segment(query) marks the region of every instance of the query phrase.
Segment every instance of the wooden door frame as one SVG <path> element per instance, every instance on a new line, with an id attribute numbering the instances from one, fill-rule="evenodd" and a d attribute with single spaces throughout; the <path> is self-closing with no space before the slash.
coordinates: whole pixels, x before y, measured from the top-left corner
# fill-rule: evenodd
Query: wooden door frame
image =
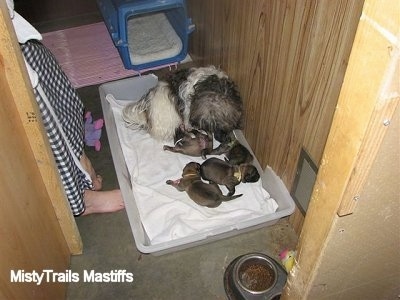
<path id="1" fill-rule="evenodd" d="M 313 281 L 318 272 L 318 267 L 324 259 L 324 250 L 330 236 L 330 231 L 335 221 L 339 217 L 353 213 L 360 192 L 374 160 L 394 112 L 400 101 L 399 72 L 399 53 L 400 49 L 399 22 L 399 12 L 393 12 L 397 6 L 394 0 L 386 0 L 384 5 L 378 0 L 366 0 L 354 42 L 343 84 L 332 124 L 307 213 L 297 247 L 296 263 L 289 275 L 282 299 L 307 299 L 313 285 Z"/>
<path id="2" fill-rule="evenodd" d="M 1 36 L 0 53 L 1 62 L 6 70 L 7 84 L 9 86 L 23 125 L 32 150 L 34 154 L 40 173 L 63 233 L 71 254 L 81 254 L 83 249 L 81 238 L 61 181 L 43 124 L 41 120 L 36 100 L 34 96 L 30 81 L 12 23 L 10 18 L 8 9 L 5 1 L 0 1 L 0 32 Z"/>

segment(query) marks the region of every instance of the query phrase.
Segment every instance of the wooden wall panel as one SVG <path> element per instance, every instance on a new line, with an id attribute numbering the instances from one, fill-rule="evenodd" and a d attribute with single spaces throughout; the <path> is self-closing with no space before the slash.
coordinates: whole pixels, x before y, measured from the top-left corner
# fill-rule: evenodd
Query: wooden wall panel
<path id="1" fill-rule="evenodd" d="M 399 67 L 400 51 L 400 2 L 396 0 L 366 0 L 354 42 L 340 95 L 318 175 L 297 248 L 296 264 L 289 275 L 282 299 L 396 299 L 399 294 L 399 263 L 391 258 L 399 254 L 399 208 L 400 146 L 399 141 L 400 101 Z M 341 205 L 350 216 L 338 217 L 338 210 Z M 354 196 L 358 196 L 357 208 L 350 204 Z"/>
<path id="2" fill-rule="evenodd" d="M 27 73 L 23 58 L 7 8 L 4 2 L 4 8 L 5 14 L 0 14 L 0 35 L 2 39 L 0 46 L 0 54 L 3 58 L 5 68 L 13 71 L 7 73 L 9 88 L 14 99 L 19 99 L 15 102 L 16 108 L 20 114 L 22 123 L 24 127 L 40 171 L 42 178 L 51 197 L 51 202 L 55 211 L 57 218 L 69 247 L 71 254 L 82 254 L 82 241 L 63 186 L 46 133 L 42 123 L 38 121 L 40 113 L 38 106 L 33 94 L 33 90 Z"/>
<path id="3" fill-rule="evenodd" d="M 290 191 L 294 179 L 300 148 L 305 147 L 318 166 L 329 130 L 354 36 L 363 4 L 363 0 L 352 0 L 332 1 L 328 0 L 312 1 L 302 0 L 292 1 L 262 0 L 258 1 L 244 0 L 206 0 L 202 1 L 188 0 L 188 7 L 190 15 L 197 28 L 191 37 L 191 53 L 196 61 L 202 65 L 214 64 L 226 71 L 237 83 L 245 104 L 246 116 L 244 133 L 262 166 L 270 165 L 283 180 Z"/>
<path id="4" fill-rule="evenodd" d="M 70 257 L 70 251 L 53 206 L 51 199 L 58 200 L 60 197 L 59 190 L 56 186 L 60 181 L 57 169 L 49 167 L 49 158 L 50 148 L 44 148 L 45 131 L 36 118 L 38 109 L 33 109 L 33 103 L 36 103 L 26 71 L 22 72 L 25 67 L 12 27 L 5 1 L 0 1 L 0 95 L 2 102 L 0 109 L 0 262 L 0 299 L 61 299 L 65 298 L 67 283 L 42 282 L 41 286 L 33 282 L 17 283 L 11 281 L 11 270 L 30 272 L 34 270 L 40 273 L 47 268 L 58 272 L 64 272 L 69 267 Z M 51 182 L 51 178 L 57 178 L 57 181 Z M 21 113 L 21 106 L 26 109 Z M 49 175 L 44 180 L 43 174 Z"/>
<path id="5" fill-rule="evenodd" d="M 84 17 L 89 14 L 98 13 L 97 5 L 95 0 L 43 0 L 39 1 L 31 0 L 14 0 L 15 10 L 31 23 L 40 23 L 78 17 L 76 16 Z"/>

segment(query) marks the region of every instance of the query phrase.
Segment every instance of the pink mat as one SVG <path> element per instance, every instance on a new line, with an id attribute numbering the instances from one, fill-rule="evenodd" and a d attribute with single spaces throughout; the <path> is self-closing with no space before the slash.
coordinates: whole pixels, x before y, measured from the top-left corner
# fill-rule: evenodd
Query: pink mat
<path id="1" fill-rule="evenodd" d="M 135 71 L 125 69 L 118 52 L 113 43 L 104 22 L 96 23 L 43 34 L 43 44 L 47 46 L 54 55 L 64 71 L 67 75 L 75 88 L 98 84 L 140 74 Z"/>

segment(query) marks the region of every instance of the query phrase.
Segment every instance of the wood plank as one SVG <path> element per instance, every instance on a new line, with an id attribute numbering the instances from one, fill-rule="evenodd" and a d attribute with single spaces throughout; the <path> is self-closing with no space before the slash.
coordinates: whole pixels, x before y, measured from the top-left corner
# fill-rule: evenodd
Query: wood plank
<path id="1" fill-rule="evenodd" d="M 337 213 L 340 216 L 348 215 L 353 213 L 358 203 L 363 200 L 360 195 L 366 179 L 378 152 L 381 143 L 390 125 L 390 121 L 399 103 L 399 96 L 389 99 L 383 106 L 375 108 L 372 118 L 366 131 L 366 135 L 360 148 L 360 152 L 355 163 L 355 165 L 342 199 L 340 206 Z"/>
<path id="2" fill-rule="evenodd" d="M 396 7 L 396 0 L 388 0 L 385 5 L 381 5 L 381 1 L 375 0 L 366 0 L 362 17 L 357 32 L 332 125 L 313 192 L 312 197 L 298 245 L 298 253 L 295 266 L 289 274 L 287 283 L 282 299 L 307 299 L 322 260 L 324 260 L 325 248 L 330 237 L 332 227 L 337 219 L 337 212 L 347 188 L 351 178 L 356 181 L 363 178 L 362 173 L 367 170 L 362 169 L 355 171 L 359 157 L 373 153 L 379 148 L 379 140 L 372 150 L 361 148 L 372 144 L 365 142 L 370 137 L 376 137 L 381 134 L 369 134 L 368 130 L 379 132 L 382 127 L 372 129 L 370 125 L 377 124 L 375 120 L 381 116 L 381 108 L 387 106 L 384 110 L 390 114 L 399 102 L 398 95 L 388 101 L 383 95 L 392 94 L 391 85 L 386 83 L 398 82 L 398 78 L 391 77 L 386 75 L 395 76 L 396 72 L 391 72 L 399 62 L 392 59 L 398 51 L 398 44 L 392 44 L 389 40 L 384 41 L 385 37 L 369 22 L 365 22 L 365 16 L 372 20 L 376 20 L 386 15 L 391 15 L 391 10 Z M 399 36 L 399 17 L 392 20 L 397 25 L 393 36 Z M 396 49 L 390 56 L 390 49 Z M 397 43 L 399 39 L 393 39 Z"/>
<path id="3" fill-rule="evenodd" d="M 321 158 L 342 82 L 363 1 L 359 0 L 345 1 L 308 1 L 304 0 L 292 1 L 275 1 L 271 0 L 253 1 L 225 0 L 217 1 L 205 0 L 201 2 L 188 0 L 189 14 L 197 28 L 191 37 L 191 53 L 193 59 L 203 65 L 214 64 L 225 70 L 237 83 L 245 104 L 246 117 L 244 133 L 262 166 L 270 165 L 284 181 L 288 189 L 291 190 L 301 147 L 305 147 L 317 165 Z"/>
<path id="4" fill-rule="evenodd" d="M 289 218 L 289 222 L 298 236 L 300 235 L 303 225 L 305 217 L 304 216 L 298 207 L 296 207 L 295 211 Z"/>
<path id="5" fill-rule="evenodd" d="M 24 127 L 25 133 L 29 140 L 30 144 L 49 195 L 51 195 L 50 199 L 70 250 L 72 254 L 78 254 L 82 253 L 82 242 L 64 190 L 44 128 L 40 118 L 40 114 L 25 67 L 19 45 L 16 39 L 15 33 L 8 14 L 8 10 L 6 7 L 4 11 L 6 13 L 1 20 L 1 28 L 2 42 L 0 46 L 0 52 L 3 58 L 3 65 L 6 71 L 6 79 L 13 99 L 18 99 L 15 103 L 17 109 L 20 115 L 19 119 Z"/>
<path id="6" fill-rule="evenodd" d="M 35 135 L 35 128 L 39 127 L 36 118 L 36 111 L 26 106 L 22 114 L 18 105 L 35 101 L 26 76 L 22 75 L 21 70 L 23 63 L 21 56 L 17 58 L 18 45 L 15 36 L 9 34 L 11 23 L 5 1 L 1 1 L 0 6 L 0 34 L 1 38 L 0 49 L 0 92 L 3 103 L 0 107 L 0 143 L 1 147 L 0 156 L 0 236 L 1 240 L 0 247 L 1 258 L 0 263 L 0 296 L 5 299 L 61 299 L 65 297 L 66 291 L 66 283 L 59 283 L 45 282 L 40 285 L 33 283 L 17 283 L 11 282 L 11 271 L 23 270 L 27 272 L 51 269 L 57 272 L 65 272 L 69 265 L 70 257 L 70 252 L 50 200 L 55 189 L 49 190 L 39 169 L 39 165 L 47 165 L 46 160 L 38 161 L 34 155 L 34 151 L 43 151 L 44 147 L 39 145 L 43 135 Z M 37 146 L 31 144 L 32 139 L 36 139 Z M 33 134 L 28 138 L 27 134 Z M 47 183 L 55 186 L 55 183 Z"/>
<path id="7" fill-rule="evenodd" d="M 394 33 L 400 31 L 396 28 L 377 27 L 377 24 L 384 24 L 386 20 L 375 21 L 379 16 L 373 18 L 369 16 L 370 12 L 365 11 L 361 20 L 361 24 L 366 23 L 365 28 L 365 38 L 373 39 L 379 44 L 388 46 L 380 49 L 381 55 L 377 57 L 375 53 L 369 53 L 369 57 L 364 54 L 368 68 L 375 70 L 374 74 L 377 78 L 381 77 L 383 81 L 365 81 L 363 73 L 359 71 L 358 77 L 354 76 L 352 80 L 355 86 L 348 93 L 348 97 L 358 97 L 362 99 L 370 97 L 375 97 L 378 99 L 368 126 L 351 176 L 338 211 L 339 216 L 347 215 L 352 213 L 361 199 L 360 193 L 379 148 L 385 134 L 390 125 L 391 120 L 400 98 L 400 58 L 400 54 L 398 50 L 399 45 L 391 44 L 397 40 L 397 44 L 400 44 L 399 37 L 394 34 L 388 36 L 380 30 L 385 28 L 389 34 L 391 29 Z M 387 24 L 386 27 L 391 27 L 391 24 Z M 357 55 L 357 48 L 354 55 Z M 360 49 L 360 55 L 363 55 Z M 398 14 L 397 20 L 400 18 Z"/>

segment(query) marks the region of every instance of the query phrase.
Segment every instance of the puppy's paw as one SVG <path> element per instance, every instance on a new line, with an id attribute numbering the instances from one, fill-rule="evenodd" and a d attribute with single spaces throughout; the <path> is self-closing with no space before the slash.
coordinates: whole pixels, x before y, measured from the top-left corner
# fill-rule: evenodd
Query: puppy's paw
<path id="1" fill-rule="evenodd" d="M 201 155 L 202 159 L 206 160 L 207 158 L 208 151 L 204 150 L 202 150 Z"/>
<path id="2" fill-rule="evenodd" d="M 175 187 L 180 183 L 180 179 L 176 179 L 178 180 L 168 180 L 167 179 L 166 184 L 171 185 Z"/>

